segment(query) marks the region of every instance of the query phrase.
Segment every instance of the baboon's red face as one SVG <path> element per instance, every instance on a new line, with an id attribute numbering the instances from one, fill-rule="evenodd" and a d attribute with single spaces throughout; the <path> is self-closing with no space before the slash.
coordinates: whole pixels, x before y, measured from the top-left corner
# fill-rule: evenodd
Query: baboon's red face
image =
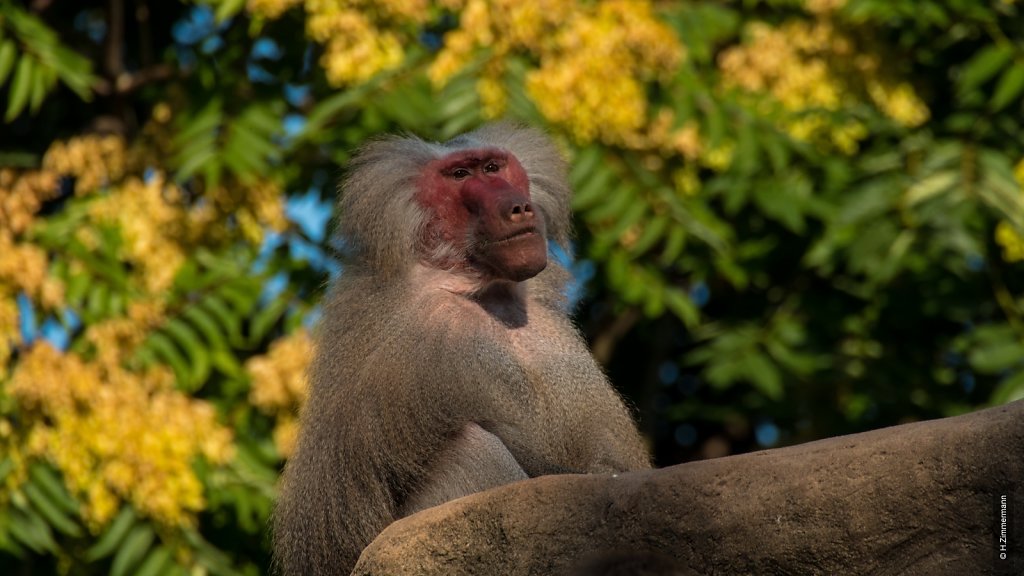
<path id="1" fill-rule="evenodd" d="M 454 247 L 456 253 L 466 255 L 466 262 L 431 262 L 441 267 L 468 267 L 495 279 L 522 281 L 533 277 L 545 268 L 547 261 L 547 249 L 543 217 L 531 205 L 528 177 L 518 160 L 509 152 L 494 147 L 454 152 L 427 165 L 420 180 L 416 200 L 434 215 L 425 232 L 424 242 L 429 253 L 441 254 L 438 249 L 446 245 Z"/>

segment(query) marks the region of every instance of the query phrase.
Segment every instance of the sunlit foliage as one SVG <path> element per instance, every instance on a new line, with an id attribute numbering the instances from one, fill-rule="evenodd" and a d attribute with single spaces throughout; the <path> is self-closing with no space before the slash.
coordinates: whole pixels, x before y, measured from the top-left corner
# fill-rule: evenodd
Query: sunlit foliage
<path id="1" fill-rule="evenodd" d="M 299 329 L 291 335 L 280 339 L 272 344 L 267 354 L 249 359 L 246 363 L 246 368 L 252 379 L 252 385 L 249 396 L 250 401 L 262 411 L 276 417 L 276 425 L 273 432 L 274 443 L 281 454 L 286 457 L 290 454 L 294 447 L 298 430 L 296 414 L 306 395 L 305 371 L 311 359 L 313 349 L 311 339 L 308 333 Z"/>
<path id="2" fill-rule="evenodd" d="M 0 568 L 72 574 L 259 574 L 268 568 L 266 529 L 278 471 L 294 445 L 320 297 L 331 274 L 344 274 L 325 231 L 330 199 L 354 149 L 380 133 L 410 131 L 439 141 L 503 115 L 548 129 L 570 161 L 578 232 L 573 269 L 585 293 L 577 320 L 613 378 L 637 404 L 662 464 L 944 415 L 1024 397 L 1024 55 L 1019 3 L 898 0 L 785 0 L 656 2 L 644 0 L 265 0 L 0 2 L 0 524 Z"/>

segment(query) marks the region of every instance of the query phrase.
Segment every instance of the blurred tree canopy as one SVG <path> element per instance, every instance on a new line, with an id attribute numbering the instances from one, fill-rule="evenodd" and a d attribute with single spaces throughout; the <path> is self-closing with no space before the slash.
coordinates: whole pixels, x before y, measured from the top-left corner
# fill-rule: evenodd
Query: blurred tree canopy
<path id="1" fill-rule="evenodd" d="M 259 574 L 268 567 L 266 528 L 277 474 L 293 440 L 319 297 L 328 278 L 339 273 L 325 227 L 338 177 L 360 142 L 384 132 L 407 131 L 443 140 L 491 119 L 508 116 L 549 130 L 571 161 L 578 229 L 573 267 L 582 299 L 577 319 L 616 384 L 634 400 L 661 465 L 967 411 L 1024 397 L 1024 22 L 1016 0 L 717 0 L 692 1 L 590 0 L 85 0 L 74 2 L 0 0 L 0 535 L 0 565 L 6 574 Z"/>

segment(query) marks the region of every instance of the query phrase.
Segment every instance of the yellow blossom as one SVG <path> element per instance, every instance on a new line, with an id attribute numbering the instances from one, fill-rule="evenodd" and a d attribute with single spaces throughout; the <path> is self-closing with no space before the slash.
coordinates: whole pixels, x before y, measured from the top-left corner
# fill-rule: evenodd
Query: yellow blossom
<path id="1" fill-rule="evenodd" d="M 100 395 L 101 376 L 98 368 L 81 361 L 76 355 L 65 356 L 48 344 L 43 343 L 36 346 L 18 363 L 8 390 L 27 409 L 39 411 L 46 414 L 60 414 L 73 413 L 80 404 Z"/>
<path id="2" fill-rule="evenodd" d="M 15 431 L 9 420 L 0 418 L 0 450 L 10 462 L 11 469 L 0 481 L 0 504 L 6 504 L 10 499 L 11 495 L 23 485 L 28 477 L 28 466 L 29 460 L 19 440 L 14 433 Z"/>
<path id="3" fill-rule="evenodd" d="M 829 14 L 837 11 L 846 5 L 846 0 L 806 0 L 806 8 L 810 13 L 817 14 Z"/>
<path id="4" fill-rule="evenodd" d="M 507 97 L 505 89 L 500 80 L 499 76 L 493 74 L 482 76 L 477 83 L 477 92 L 479 93 L 483 107 L 485 116 L 491 118 L 497 118 L 503 114 L 507 105 Z"/>
<path id="5" fill-rule="evenodd" d="M 995 240 L 1003 249 L 1003 259 L 1008 263 L 1018 262 L 1024 260 L 1024 239 L 1018 231 L 1008 222 L 1004 220 L 998 223 L 995 232 Z"/>
<path id="6" fill-rule="evenodd" d="M 540 62 L 539 67 L 527 74 L 525 87 L 543 115 L 553 122 L 564 126 L 579 142 L 598 138 L 610 143 L 622 144 L 640 138 L 647 122 L 645 83 L 671 75 L 682 58 L 682 47 L 673 32 L 655 18 L 650 2 L 614 0 L 592 4 L 583 4 L 567 0 L 520 2 L 516 0 L 467 0 L 453 5 L 453 9 L 461 9 L 459 27 L 446 35 L 444 45 L 428 72 L 434 86 L 441 86 L 481 53 L 486 59 L 477 87 L 489 116 L 497 115 L 503 110 L 505 98 L 500 65 L 513 53 L 527 54 Z"/>
<path id="7" fill-rule="evenodd" d="M 693 121 L 689 122 L 666 138 L 668 146 L 686 158 L 692 160 L 698 158 L 703 149 L 697 124 Z"/>
<path id="8" fill-rule="evenodd" d="M 172 110 L 170 106 L 167 102 L 159 102 L 153 107 L 152 116 L 153 121 L 159 124 L 165 124 L 170 121 L 172 114 Z"/>
<path id="9" fill-rule="evenodd" d="M 724 143 L 708 150 L 701 158 L 702 163 L 709 168 L 718 172 L 724 172 L 731 166 L 734 155 L 735 147 L 733 143 Z"/>
<path id="10" fill-rule="evenodd" d="M 365 6 L 370 6 L 376 9 L 382 18 L 395 20 L 400 22 L 407 21 L 420 23 L 425 22 L 430 15 L 428 0 L 361 0 Z"/>
<path id="11" fill-rule="evenodd" d="M 90 213 L 98 222 L 108 222 L 117 225 L 127 245 L 126 252 L 130 261 L 138 266 L 140 282 L 151 292 L 161 292 L 169 286 L 186 257 L 179 240 L 182 236 L 185 216 L 183 208 L 174 201 L 176 189 L 171 184 L 165 184 L 161 176 L 157 175 L 146 184 L 136 177 L 128 178 L 123 185 L 90 206 Z"/>
<path id="12" fill-rule="evenodd" d="M 235 214 L 239 221 L 243 236 L 254 245 L 259 245 L 263 239 L 263 226 L 267 226 L 278 232 L 285 230 L 288 224 L 284 209 L 284 198 L 281 188 L 274 182 L 266 180 L 256 182 L 247 186 L 241 186 L 237 188 L 243 196 L 243 201 L 236 203 Z"/>
<path id="13" fill-rule="evenodd" d="M 396 67 L 404 58 L 402 38 L 370 18 L 368 8 L 357 2 L 350 5 L 329 0 L 304 0 L 307 14 L 307 34 L 314 40 L 324 45 L 325 49 L 320 61 L 330 83 L 335 87 L 364 81 L 381 71 Z M 398 2 L 390 2 L 383 6 L 393 8 L 396 16 L 401 17 L 416 13 L 415 9 L 408 11 L 397 6 Z"/>
<path id="14" fill-rule="evenodd" d="M 121 136 L 88 135 L 73 138 L 65 142 L 58 141 L 50 146 L 43 158 L 43 168 L 58 174 L 75 177 L 75 194 L 82 195 L 93 192 L 102 187 L 114 185 L 125 176 L 127 168 L 126 144 Z"/>
<path id="15" fill-rule="evenodd" d="M 0 234 L 0 296 L 12 296 L 22 291 L 49 308 L 59 307 L 64 301 L 64 288 L 62 283 L 48 274 L 49 259 L 43 248 L 27 243 L 15 243 L 8 235 Z"/>
<path id="16" fill-rule="evenodd" d="M 56 197 L 58 191 L 58 176 L 55 172 L 47 170 L 35 171 L 19 171 L 9 168 L 0 168 L 0 230 L 4 229 L 17 235 L 26 231 L 44 202 Z"/>
<path id="17" fill-rule="evenodd" d="M 446 83 L 457 73 L 470 63 L 474 47 L 474 36 L 460 28 L 445 34 L 445 47 L 435 58 L 427 73 L 432 84 L 436 87 L 441 87 Z"/>
<path id="18" fill-rule="evenodd" d="M 747 26 L 745 43 L 722 52 L 719 63 L 725 87 L 739 88 L 748 93 L 768 92 L 779 105 L 780 110 L 760 109 L 759 113 L 778 116 L 783 129 L 796 139 L 829 143 L 842 152 L 852 154 L 867 135 L 866 126 L 854 118 L 835 116 L 833 112 L 857 105 L 856 94 L 866 92 L 880 111 L 904 126 L 917 126 L 929 119 L 929 111 L 907 82 L 893 82 L 881 73 L 881 59 L 874 54 L 858 53 L 849 37 L 836 28 L 828 15 L 843 3 L 829 0 L 808 3 L 809 9 L 821 18 L 813 21 L 792 20 L 777 27 L 755 21 Z"/>
<path id="19" fill-rule="evenodd" d="M 312 356 L 313 348 L 312 340 L 306 330 L 299 330 L 273 343 L 265 355 L 253 357 L 247 361 L 245 367 L 252 380 L 250 399 L 255 406 L 269 413 L 283 409 L 290 410 L 299 405 L 305 399 L 307 387 L 305 372 Z"/>
<path id="20" fill-rule="evenodd" d="M 145 302 L 134 302 L 129 305 L 127 317 L 109 319 L 89 326 L 85 333 L 86 340 L 92 344 L 96 354 L 96 363 L 102 367 L 113 367 L 119 365 L 127 359 L 144 340 L 151 330 L 164 320 L 163 302 L 156 300 Z"/>
<path id="21" fill-rule="evenodd" d="M 279 420 L 272 433 L 275 446 L 282 457 L 287 459 L 293 452 L 297 441 L 299 429 L 298 421 L 294 416 L 288 415 L 282 415 Z"/>
<path id="22" fill-rule="evenodd" d="M 672 177 L 675 188 L 682 196 L 694 196 L 700 191 L 700 181 L 695 165 L 688 163 L 685 167 L 674 171 Z"/>
<path id="23" fill-rule="evenodd" d="M 88 362 L 73 354 L 63 354 L 44 342 L 32 347 L 18 364 L 10 380 L 9 392 L 24 410 L 30 429 L 27 445 L 33 454 L 47 458 L 60 469 L 71 492 L 83 498 L 83 516 L 92 531 L 99 533 L 123 502 L 129 502 L 140 512 L 167 526 L 194 526 L 196 514 L 203 508 L 202 485 L 191 468 L 195 457 L 203 457 L 214 463 L 223 463 L 232 457 L 231 432 L 218 423 L 212 406 L 178 392 L 168 384 L 172 378 L 166 369 L 159 368 L 137 373 L 113 365 L 103 366 Z"/>
<path id="24" fill-rule="evenodd" d="M 0 374 L 6 374 L 6 369 L 14 347 L 21 343 L 21 334 L 19 326 L 19 315 L 17 306 L 13 298 L 0 292 Z"/>
<path id="25" fill-rule="evenodd" d="M 527 89 L 543 114 L 550 120 L 564 126 L 580 141 L 598 139 L 610 143 L 620 143 L 630 135 L 642 129 L 647 122 L 645 81 L 672 72 L 682 57 L 682 48 L 672 32 L 654 18 L 648 2 L 605 2 L 597 5 L 594 13 L 579 15 L 561 26 L 553 38 L 551 48 L 540 55 L 541 66 L 527 75 Z"/>
<path id="26" fill-rule="evenodd" d="M 885 114 L 903 126 L 914 127 L 921 125 L 929 119 L 930 112 L 908 83 L 904 82 L 891 85 L 878 81 L 869 81 L 868 86 L 869 95 Z"/>
<path id="27" fill-rule="evenodd" d="M 306 370 L 313 354 L 312 339 L 307 331 L 299 330 L 273 343 L 267 354 L 247 360 L 245 367 L 251 378 L 250 401 L 263 412 L 275 417 L 277 421 L 273 434 L 275 445 L 282 456 L 287 457 L 294 447 L 298 430 L 298 424 L 294 416 L 307 394 Z"/>
<path id="28" fill-rule="evenodd" d="M 207 191 L 204 205 L 188 213 L 188 227 L 194 240 L 200 235 L 209 236 L 212 227 L 220 230 L 214 234 L 223 234 L 222 227 L 217 225 L 230 215 L 234 218 L 243 237 L 253 245 L 259 245 L 263 239 L 264 227 L 280 232 L 287 228 L 288 222 L 285 213 L 284 197 L 280 186 L 272 181 L 264 180 L 243 184 L 236 184 L 229 187 L 223 186 Z M 223 238 L 206 238 L 210 240 L 219 240 Z"/>
<path id="29" fill-rule="evenodd" d="M 638 150 L 660 151 L 664 155 L 678 154 L 689 160 L 696 160 L 702 153 L 705 147 L 699 131 L 699 126 L 694 120 L 688 120 L 680 126 L 676 126 L 677 122 L 673 110 L 666 108 L 662 108 L 651 119 L 638 129 L 623 136 L 622 143 L 627 147 Z"/>
<path id="30" fill-rule="evenodd" d="M 832 132 L 833 124 L 827 120 L 827 113 L 841 108 L 843 91 L 824 56 L 836 37 L 831 24 L 827 22 L 810 23 L 801 21 L 791 21 L 777 28 L 758 22 L 747 25 L 747 41 L 742 45 L 727 50 L 720 56 L 719 63 L 725 86 L 738 87 L 748 92 L 769 92 L 789 114 L 783 121 L 784 127 L 793 137 L 803 140 L 811 140 L 823 136 L 835 145 L 836 135 Z M 844 141 L 840 148 L 848 147 Z"/>
<path id="31" fill-rule="evenodd" d="M 301 4 L 302 0 L 247 0 L 245 9 L 254 14 L 271 20 L 279 18 L 283 13 L 294 6 Z"/>

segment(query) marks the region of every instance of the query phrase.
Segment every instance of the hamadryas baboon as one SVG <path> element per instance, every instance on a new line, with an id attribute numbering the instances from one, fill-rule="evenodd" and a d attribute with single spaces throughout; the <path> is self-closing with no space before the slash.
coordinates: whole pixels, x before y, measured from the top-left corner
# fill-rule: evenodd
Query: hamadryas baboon
<path id="1" fill-rule="evenodd" d="M 570 192 L 562 159 L 553 144 L 537 130 L 496 123 L 441 144 L 399 136 L 370 143 L 353 160 L 341 192 L 339 233 L 343 244 L 344 270 L 326 298 L 297 449 L 285 468 L 281 495 L 274 514 L 274 547 L 277 566 L 286 575 L 348 574 L 364 547 L 392 521 L 427 507 L 516 480 L 553 473 L 610 473 L 649 467 L 649 455 L 626 407 L 609 383 L 570 320 L 566 296 L 567 270 L 548 259 L 548 242 L 567 245 L 570 233 Z"/>

